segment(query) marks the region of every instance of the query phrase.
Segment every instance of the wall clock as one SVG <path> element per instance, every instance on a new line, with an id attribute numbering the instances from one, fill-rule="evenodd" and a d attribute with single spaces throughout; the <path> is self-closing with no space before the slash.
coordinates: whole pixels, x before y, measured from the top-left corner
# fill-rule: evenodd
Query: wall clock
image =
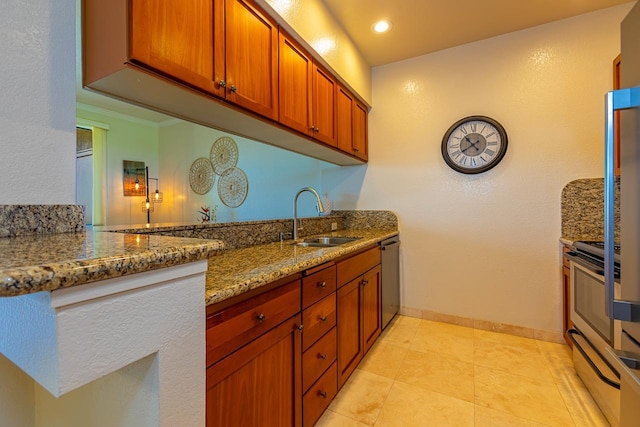
<path id="1" fill-rule="evenodd" d="M 493 119 L 485 116 L 470 116 L 457 121 L 445 133 L 442 142 L 442 154 L 445 161 L 452 169 L 465 174 L 475 174 L 484 172 L 496 166 L 503 158 L 507 150 L 508 140 L 506 132 L 500 123 Z"/>

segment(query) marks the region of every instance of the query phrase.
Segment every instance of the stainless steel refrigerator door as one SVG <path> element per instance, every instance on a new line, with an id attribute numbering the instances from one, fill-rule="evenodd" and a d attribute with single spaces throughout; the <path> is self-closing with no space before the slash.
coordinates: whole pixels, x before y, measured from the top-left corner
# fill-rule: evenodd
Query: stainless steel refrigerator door
<path id="1" fill-rule="evenodd" d="M 621 202 L 621 299 L 629 301 L 640 301 L 640 145 L 640 111 L 638 107 L 621 111 Z M 632 9 L 621 24 L 621 88 L 632 88 L 640 86 L 640 1 Z M 635 339 L 640 342 L 640 323 L 623 322 L 622 328 Z"/>

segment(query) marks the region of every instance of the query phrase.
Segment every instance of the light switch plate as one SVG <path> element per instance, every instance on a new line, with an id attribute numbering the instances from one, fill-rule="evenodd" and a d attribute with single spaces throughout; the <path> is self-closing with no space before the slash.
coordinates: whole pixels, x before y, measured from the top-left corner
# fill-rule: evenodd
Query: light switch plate
<path id="1" fill-rule="evenodd" d="M 333 222 L 332 224 L 331 222 L 331 230 L 333 231 L 337 230 L 338 226 L 337 228 L 337 223 Z"/>

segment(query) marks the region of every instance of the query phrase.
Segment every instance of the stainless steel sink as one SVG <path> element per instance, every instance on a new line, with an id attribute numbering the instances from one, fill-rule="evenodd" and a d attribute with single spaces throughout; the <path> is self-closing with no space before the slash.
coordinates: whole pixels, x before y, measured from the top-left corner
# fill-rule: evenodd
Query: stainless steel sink
<path id="1" fill-rule="evenodd" d="M 359 237 L 316 237 L 312 238 L 305 239 L 301 242 L 294 243 L 299 246 L 308 247 L 333 247 L 352 242 L 359 239 Z"/>

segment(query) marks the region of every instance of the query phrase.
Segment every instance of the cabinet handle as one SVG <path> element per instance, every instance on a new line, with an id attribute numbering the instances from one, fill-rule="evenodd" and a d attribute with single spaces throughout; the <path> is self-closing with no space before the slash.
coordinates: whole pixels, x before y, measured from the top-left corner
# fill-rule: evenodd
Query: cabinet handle
<path id="1" fill-rule="evenodd" d="M 298 326 L 297 328 L 301 333 L 304 329 L 304 324 L 303 326 L 302 324 Z"/>
<path id="2" fill-rule="evenodd" d="M 226 86 L 226 82 L 224 80 L 220 80 L 218 83 L 221 88 L 225 88 Z"/>
<path id="3" fill-rule="evenodd" d="M 319 393 L 318 393 L 321 397 L 325 398 L 327 397 L 327 393 L 324 391 L 319 391 Z"/>
<path id="4" fill-rule="evenodd" d="M 237 89 L 235 85 L 231 85 L 230 90 L 231 92 L 236 93 Z"/>
<path id="5" fill-rule="evenodd" d="M 368 280 L 364 279 L 363 279 L 361 283 L 362 283 L 363 286 L 367 285 L 369 282 Z"/>
<path id="6" fill-rule="evenodd" d="M 327 285 L 326 282 L 322 281 L 324 282 L 320 282 L 316 285 L 321 288 L 326 288 Z"/>
<path id="7" fill-rule="evenodd" d="M 325 360 L 326 360 L 327 356 L 326 354 L 320 354 L 318 355 L 320 359 Z"/>
<path id="8" fill-rule="evenodd" d="M 325 316 L 321 316 L 320 319 L 323 323 L 324 322 L 327 320 L 327 317 Z"/>
<path id="9" fill-rule="evenodd" d="M 357 148 L 353 148 L 354 153 L 355 152 L 359 152 L 359 149 Z"/>
<path id="10" fill-rule="evenodd" d="M 266 316 L 262 313 L 260 313 L 256 318 L 259 322 L 263 322 L 266 318 Z"/>

